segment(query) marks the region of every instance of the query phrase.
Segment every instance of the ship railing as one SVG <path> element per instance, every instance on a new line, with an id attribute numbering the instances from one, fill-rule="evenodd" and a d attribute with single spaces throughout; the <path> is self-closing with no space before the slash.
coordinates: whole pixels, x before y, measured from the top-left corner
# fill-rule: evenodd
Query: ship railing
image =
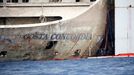
<path id="1" fill-rule="evenodd" d="M 78 2 L 76 3 L 83 2 L 88 2 L 88 3 L 96 1 L 97 0 L 87 0 L 83 1 L 79 0 L 0 0 L 0 4 L 3 3 L 3 4 L 16 3 L 74 3 Z"/>

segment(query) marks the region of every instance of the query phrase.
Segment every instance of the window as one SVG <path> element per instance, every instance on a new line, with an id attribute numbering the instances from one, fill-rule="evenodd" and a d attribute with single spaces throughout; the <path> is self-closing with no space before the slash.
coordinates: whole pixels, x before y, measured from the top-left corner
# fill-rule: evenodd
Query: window
<path id="1" fill-rule="evenodd" d="M 25 3 L 29 2 L 29 0 L 23 0 L 23 3 Z"/>
<path id="2" fill-rule="evenodd" d="M 80 2 L 80 0 L 76 0 L 76 2 Z"/>
<path id="3" fill-rule="evenodd" d="M 18 3 L 18 0 L 12 0 L 12 3 Z"/>
<path id="4" fill-rule="evenodd" d="M 3 3 L 3 0 L 0 0 L 0 3 Z"/>
<path id="5" fill-rule="evenodd" d="M 18 3 L 18 0 L 7 0 L 7 3 Z"/>
<path id="6" fill-rule="evenodd" d="M 7 3 L 10 3 L 11 1 L 12 0 L 7 0 Z"/>
<path id="7" fill-rule="evenodd" d="M 62 2 L 62 0 L 49 0 L 49 2 Z"/>
<path id="8" fill-rule="evenodd" d="M 92 2 L 97 1 L 95 0 L 89 0 Z"/>

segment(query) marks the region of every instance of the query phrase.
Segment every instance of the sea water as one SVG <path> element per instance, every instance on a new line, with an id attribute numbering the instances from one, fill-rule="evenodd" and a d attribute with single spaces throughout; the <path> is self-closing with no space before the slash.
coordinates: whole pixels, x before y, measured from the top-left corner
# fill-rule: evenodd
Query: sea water
<path id="1" fill-rule="evenodd" d="M 94 59 L 87 59 L 75 60 L 71 60 L 55 61 L 12 61 L 0 62 L 0 75 L 134 75 L 134 58 L 99 58 L 101 59 L 96 58 Z"/>

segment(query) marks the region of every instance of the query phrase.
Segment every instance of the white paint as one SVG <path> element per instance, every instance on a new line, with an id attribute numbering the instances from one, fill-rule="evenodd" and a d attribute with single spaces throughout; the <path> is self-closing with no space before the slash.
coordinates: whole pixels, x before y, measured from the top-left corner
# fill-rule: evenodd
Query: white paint
<path id="1" fill-rule="evenodd" d="M 62 2 L 76 2 L 76 0 L 62 0 Z"/>
<path id="2" fill-rule="evenodd" d="M 134 0 L 115 0 L 115 7 L 128 7 L 129 5 L 133 5 L 134 7 Z"/>
<path id="3" fill-rule="evenodd" d="M 130 45 L 131 48 L 129 52 L 134 52 L 134 8 L 130 8 L 131 12 L 131 16 L 130 14 L 131 18 L 130 16 L 131 20 L 130 23 L 131 21 L 131 30 L 130 34 L 131 36 L 130 43 L 131 47 Z"/>
<path id="4" fill-rule="evenodd" d="M 41 2 L 49 2 L 49 0 L 29 0 L 29 2 L 33 3 L 36 2 L 34 3 Z"/>
<path id="5" fill-rule="evenodd" d="M 7 1 L 5 0 L 3 0 L 3 3 L 7 3 Z"/>
<path id="6" fill-rule="evenodd" d="M 30 2 L 52 2 L 54 0 L 30 0 Z M 76 2 L 76 0 L 60 0 L 63 2 Z M 80 2 L 90 2 L 90 0 L 80 0 Z"/>
<path id="7" fill-rule="evenodd" d="M 22 3 L 22 0 L 18 0 L 18 3 Z"/>
<path id="8" fill-rule="evenodd" d="M 82 2 L 90 2 L 90 0 L 79 0 Z"/>
<path id="9" fill-rule="evenodd" d="M 134 45 L 133 47 L 134 43 L 134 33 L 133 35 L 134 29 L 134 20 L 133 22 L 134 18 L 134 8 L 129 8 L 130 4 L 132 6 L 134 6 L 134 0 L 115 0 L 115 8 L 116 6 L 115 11 L 115 54 L 118 55 L 116 54 L 127 53 L 134 53 Z"/>
<path id="10" fill-rule="evenodd" d="M 123 8 L 122 9 L 118 8 L 116 8 L 115 11 L 116 14 L 115 15 L 116 19 L 115 17 L 115 49 L 116 49 L 115 53 L 118 54 L 121 52 L 124 53 L 128 52 L 125 50 L 128 50 L 128 48 L 127 45 L 128 47 L 127 41 L 128 43 L 127 38 L 128 38 L 127 33 L 127 28 L 128 22 L 126 20 L 128 16 L 129 15 L 124 13 L 127 13 L 127 9 Z"/>
<path id="11" fill-rule="evenodd" d="M 30 0 L 31 4 L 33 2 L 51 2 L 55 0 Z M 76 0 L 62 0 L 62 2 L 76 2 Z M 59 0 L 57 0 L 57 1 L 58 1 Z"/>

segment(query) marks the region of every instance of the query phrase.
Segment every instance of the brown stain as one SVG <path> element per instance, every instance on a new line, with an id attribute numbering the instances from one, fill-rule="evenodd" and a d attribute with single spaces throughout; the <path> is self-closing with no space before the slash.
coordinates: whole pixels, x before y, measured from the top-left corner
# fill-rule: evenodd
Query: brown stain
<path id="1" fill-rule="evenodd" d="M 0 45 L 2 45 L 6 42 L 3 40 L 1 42 L 0 40 Z"/>
<path id="2" fill-rule="evenodd" d="M 21 47 L 21 45 L 17 44 L 15 45 L 10 45 L 7 47 L 11 50 L 19 50 Z"/>
<path id="3" fill-rule="evenodd" d="M 32 39 L 30 35 L 24 35 L 23 38 L 26 42 L 27 40 L 27 42 L 29 46 L 29 48 L 32 48 L 31 41 Z"/>

